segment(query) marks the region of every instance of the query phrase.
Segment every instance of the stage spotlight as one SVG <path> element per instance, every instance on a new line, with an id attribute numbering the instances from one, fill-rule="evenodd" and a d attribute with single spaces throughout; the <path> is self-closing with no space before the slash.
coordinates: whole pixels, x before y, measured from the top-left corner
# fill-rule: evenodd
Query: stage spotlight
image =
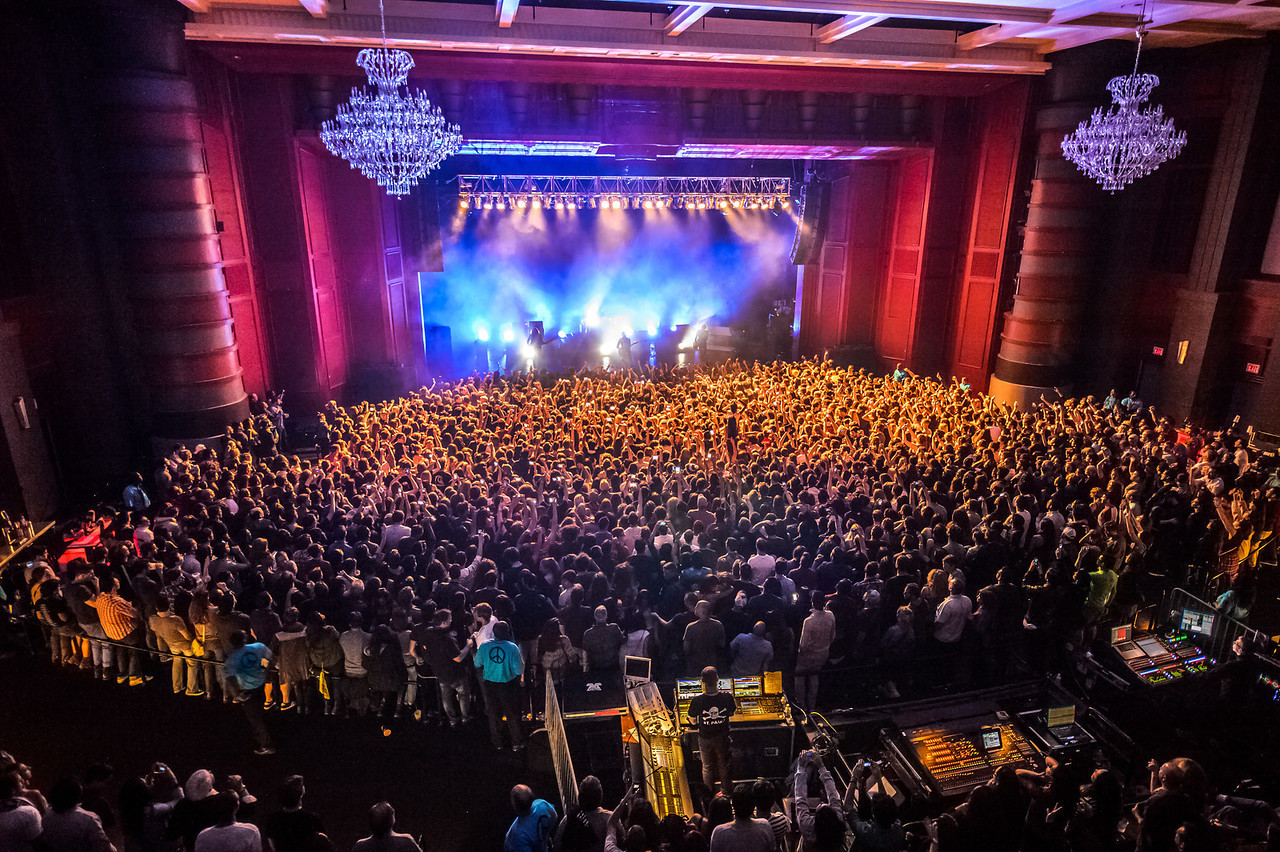
<path id="1" fill-rule="evenodd" d="M 554 206 L 556 210 L 563 210 L 565 206 L 562 199 L 557 199 Z"/>
<path id="2" fill-rule="evenodd" d="M 723 210 L 728 208 L 729 204 L 727 200 L 722 198 L 717 201 L 717 207 Z"/>
<path id="3" fill-rule="evenodd" d="M 658 328 L 656 324 L 650 324 L 646 330 L 648 335 L 651 337 L 656 337 L 658 333 Z"/>
<path id="4" fill-rule="evenodd" d="M 460 209 L 464 210 L 469 209 L 470 205 L 469 199 L 466 197 L 462 197 L 459 201 L 459 205 Z"/>
<path id="5" fill-rule="evenodd" d="M 518 209 L 523 210 L 527 207 L 527 200 L 525 197 L 521 197 L 516 200 L 516 205 Z"/>
<path id="6" fill-rule="evenodd" d="M 536 196 L 532 199 L 532 207 L 535 209 L 541 209 L 542 205 L 542 201 L 540 197 Z"/>
<path id="7" fill-rule="evenodd" d="M 501 333 L 501 338 L 503 342 L 511 343 L 515 337 L 513 327 L 509 325 L 503 327 Z"/>
<path id="8" fill-rule="evenodd" d="M 783 209 L 788 209 L 790 206 L 790 202 L 789 198 L 783 197 L 781 200 L 781 205 Z"/>
<path id="9" fill-rule="evenodd" d="M 578 208 L 578 204 L 576 200 L 572 198 L 570 198 L 567 203 L 567 208 L 571 210 L 575 210 Z"/>
<path id="10" fill-rule="evenodd" d="M 566 333 L 563 329 L 557 332 L 557 337 L 562 340 L 566 338 Z"/>
<path id="11" fill-rule="evenodd" d="M 707 203 L 704 199 L 700 199 L 697 204 L 697 209 L 702 210 L 707 209 Z"/>
<path id="12" fill-rule="evenodd" d="M 672 332 L 676 332 L 678 329 L 678 325 L 672 323 L 669 327 L 669 331 Z"/>
<path id="13" fill-rule="evenodd" d="M 696 206 L 695 202 L 691 199 L 686 199 L 685 204 L 685 209 L 692 209 Z"/>
<path id="14" fill-rule="evenodd" d="M 734 208 L 743 208 L 743 202 L 741 198 L 735 198 L 732 204 Z"/>
<path id="15" fill-rule="evenodd" d="M 485 200 L 483 207 L 486 210 L 491 210 L 494 208 L 494 204 L 491 198 Z"/>
<path id="16" fill-rule="evenodd" d="M 499 197 L 495 205 L 496 209 L 501 211 L 506 209 L 506 202 L 504 197 Z"/>
<path id="17" fill-rule="evenodd" d="M 474 332 L 476 336 L 476 340 L 480 342 L 488 342 L 490 339 L 490 333 L 486 326 L 481 324 L 477 324 L 474 329 Z"/>
<path id="18" fill-rule="evenodd" d="M 645 209 L 653 209 L 653 201 L 650 199 L 644 199 L 643 205 Z"/>
<path id="19" fill-rule="evenodd" d="M 594 209 L 598 207 L 598 197 L 593 196 L 590 200 L 590 208 Z"/>
<path id="20" fill-rule="evenodd" d="M 610 205 L 612 209 L 620 209 L 622 205 L 621 199 L 615 197 L 611 199 Z"/>

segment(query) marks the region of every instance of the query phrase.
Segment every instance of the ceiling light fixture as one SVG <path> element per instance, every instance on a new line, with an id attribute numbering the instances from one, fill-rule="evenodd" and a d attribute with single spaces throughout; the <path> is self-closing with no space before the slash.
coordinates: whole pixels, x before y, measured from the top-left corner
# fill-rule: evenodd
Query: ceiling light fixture
<path id="1" fill-rule="evenodd" d="M 409 71 L 415 65 L 408 51 L 388 49 L 383 2 L 379 0 L 382 47 L 361 49 L 356 64 L 365 71 L 371 88 L 353 87 L 349 102 L 338 105 L 335 117 L 322 123 L 320 138 L 327 149 L 385 189 L 391 196 L 403 196 L 444 159 L 458 150 L 462 141 L 459 126 L 446 122 L 441 112 L 423 93 L 407 89 Z"/>
<path id="2" fill-rule="evenodd" d="M 1164 117 L 1161 105 L 1142 107 L 1160 81 L 1156 75 L 1138 73 L 1138 63 L 1146 30 L 1145 16 L 1137 31 L 1137 48 L 1132 73 L 1112 78 L 1106 86 L 1114 103 L 1104 112 L 1102 106 L 1063 139 L 1061 146 L 1064 156 L 1105 189 L 1113 193 L 1137 179 L 1145 176 L 1180 153 L 1187 140 L 1186 132 L 1175 129 L 1172 119 Z"/>

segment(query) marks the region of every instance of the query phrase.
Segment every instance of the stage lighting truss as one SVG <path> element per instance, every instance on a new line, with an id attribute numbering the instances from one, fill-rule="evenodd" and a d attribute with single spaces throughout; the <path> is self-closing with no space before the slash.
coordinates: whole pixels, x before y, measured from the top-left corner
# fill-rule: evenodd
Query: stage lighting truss
<path id="1" fill-rule="evenodd" d="M 725 212 L 740 210 L 785 210 L 791 207 L 791 187 L 789 178 L 729 177 L 716 178 L 658 177 L 595 177 L 459 175 L 459 209 L 465 212 L 474 209 L 523 212 L 534 210 L 574 211 L 580 209 L 707 210 Z"/>

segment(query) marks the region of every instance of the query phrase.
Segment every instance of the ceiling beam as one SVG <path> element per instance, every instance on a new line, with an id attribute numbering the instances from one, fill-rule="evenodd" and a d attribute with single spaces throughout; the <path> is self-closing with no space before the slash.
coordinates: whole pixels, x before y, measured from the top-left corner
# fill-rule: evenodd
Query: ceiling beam
<path id="1" fill-rule="evenodd" d="M 866 14 L 894 17 L 973 22 L 1003 22 L 1045 24 L 1051 19 L 1052 11 L 1048 9 L 1020 6 L 988 5 L 981 3 L 951 2 L 951 0 L 725 0 L 715 3 L 714 7 L 749 11 L 780 12 L 845 15 Z M 704 6 L 708 4 L 691 0 L 679 0 L 679 6 Z"/>
<path id="2" fill-rule="evenodd" d="M 496 0 L 496 19 L 500 28 L 507 28 L 511 27 L 519 5 L 519 0 Z"/>
<path id="3" fill-rule="evenodd" d="M 312 17 L 317 18 L 326 18 L 328 15 L 328 4 L 327 0 L 300 0 L 301 4 Z"/>
<path id="4" fill-rule="evenodd" d="M 672 36 L 680 35 L 714 8 L 711 4 L 705 4 L 687 5 L 679 8 L 667 16 L 664 22 L 664 29 L 667 35 Z"/>
<path id="5" fill-rule="evenodd" d="M 816 36 L 820 43 L 831 43 L 877 24 L 887 19 L 885 15 L 853 14 L 845 16 L 838 20 L 819 29 Z"/>
<path id="6" fill-rule="evenodd" d="M 1109 11 L 1120 6 L 1118 0 L 1083 0 L 1055 12 L 1048 24 L 996 24 L 958 37 L 957 46 L 963 50 L 972 50 L 1015 38 L 1053 38 L 1044 30 L 1069 27 L 1076 31 L 1055 41 L 1055 50 L 1064 49 L 1056 44 L 1078 46 L 1134 32 L 1142 19 L 1138 15 Z M 1233 8 L 1211 0 L 1176 0 L 1156 11 L 1148 28 L 1153 32 L 1187 35 L 1199 35 L 1225 39 L 1238 37 L 1251 38 L 1261 37 L 1264 33 L 1247 25 L 1227 20 L 1194 20 L 1195 16 L 1210 7 L 1216 9 Z M 1274 8 L 1239 3 L 1235 8 L 1252 11 Z"/>
<path id="7" fill-rule="evenodd" d="M 210 4 L 209 0 L 179 0 L 185 7 L 195 13 L 204 14 L 210 12 Z"/>

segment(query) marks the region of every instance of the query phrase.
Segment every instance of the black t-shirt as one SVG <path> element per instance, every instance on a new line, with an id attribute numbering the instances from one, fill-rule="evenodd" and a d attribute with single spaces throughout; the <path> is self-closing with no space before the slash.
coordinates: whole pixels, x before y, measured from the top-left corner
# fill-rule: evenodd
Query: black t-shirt
<path id="1" fill-rule="evenodd" d="M 727 734 L 729 729 L 729 721 L 735 710 L 735 703 L 733 697 L 727 693 L 719 692 L 713 695 L 702 694 L 694 697 L 689 704 L 688 714 L 700 736 L 719 736 Z"/>
<path id="2" fill-rule="evenodd" d="M 274 843 L 275 852 L 310 852 L 315 836 L 323 829 L 318 816 L 306 810 L 282 811 L 271 814 L 266 821 L 265 836 Z"/>

